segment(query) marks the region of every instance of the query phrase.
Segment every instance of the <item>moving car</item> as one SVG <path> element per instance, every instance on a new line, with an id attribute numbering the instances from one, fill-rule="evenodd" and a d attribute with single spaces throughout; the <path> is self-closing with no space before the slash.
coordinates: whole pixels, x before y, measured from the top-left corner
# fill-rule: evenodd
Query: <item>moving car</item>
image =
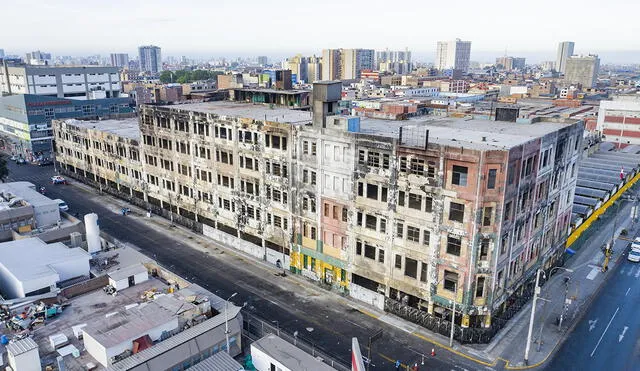
<path id="1" fill-rule="evenodd" d="M 19 165 L 21 165 L 26 164 L 26 160 L 23 158 L 21 157 L 17 159 L 16 163 Z"/>
<path id="2" fill-rule="evenodd" d="M 61 176 L 57 175 L 52 177 L 51 178 L 51 183 L 54 184 L 65 184 L 67 183 L 65 178 Z"/>
<path id="3" fill-rule="evenodd" d="M 69 209 L 68 203 L 67 205 L 66 202 L 60 199 L 55 199 L 54 202 L 55 200 L 58 204 L 60 211 L 68 211 Z"/>
<path id="4" fill-rule="evenodd" d="M 53 161 L 50 159 L 45 159 L 38 161 L 37 165 L 40 166 L 49 166 L 53 165 Z"/>
<path id="5" fill-rule="evenodd" d="M 640 262 L 640 251 L 632 249 L 628 254 L 628 260 L 631 262 Z"/>

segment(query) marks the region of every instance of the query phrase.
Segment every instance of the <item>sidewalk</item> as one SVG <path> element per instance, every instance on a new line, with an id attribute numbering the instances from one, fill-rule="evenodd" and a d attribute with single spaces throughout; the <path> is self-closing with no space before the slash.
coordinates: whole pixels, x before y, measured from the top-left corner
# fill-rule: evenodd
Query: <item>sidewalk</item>
<path id="1" fill-rule="evenodd" d="M 285 280 L 276 275 L 282 271 L 273 265 L 237 250 L 231 246 L 215 241 L 181 226 L 172 226 L 170 221 L 156 215 L 150 218 L 146 217 L 147 211 L 107 194 L 100 194 L 96 189 L 79 182 L 72 182 L 73 185 L 100 198 L 115 214 L 119 214 L 122 207 L 129 207 L 133 211 L 129 216 L 166 235 L 180 239 L 183 244 L 208 254 L 224 249 L 225 254 L 218 255 L 222 259 L 235 259 L 244 262 L 250 260 L 252 264 L 236 264 L 237 268 L 250 272 L 261 271 L 261 276 L 285 290 L 292 290 L 292 284 L 307 295 L 321 296 L 357 310 L 366 315 L 410 334 L 433 345 L 447 350 L 459 356 L 473 361 L 479 365 L 493 368 L 504 363 L 506 369 L 530 369 L 540 367 L 562 343 L 574 325 L 578 323 L 583 312 L 596 295 L 609 276 L 599 270 L 605 257 L 600 247 L 610 240 L 614 222 L 612 217 L 593 227 L 606 232 L 594 234 L 564 266 L 575 271 L 571 274 L 559 269 L 541 285 L 541 297 L 551 301 L 538 300 L 528 366 L 523 363 L 531 306 L 530 301 L 489 344 L 461 345 L 455 342 L 452 348 L 448 347 L 448 338 L 405 320 L 358 301 L 340 296 L 312 284 L 303 277 L 290 273 Z M 640 222 L 631 229 L 630 213 L 631 204 L 625 203 L 620 209 L 616 237 L 622 229 L 627 229 L 630 238 L 640 232 Z M 571 276 L 566 297 L 572 300 L 567 309 L 561 330 L 556 321 L 562 310 L 565 294 L 564 277 Z M 617 238 L 610 264 L 610 271 L 615 266 L 628 242 Z"/>

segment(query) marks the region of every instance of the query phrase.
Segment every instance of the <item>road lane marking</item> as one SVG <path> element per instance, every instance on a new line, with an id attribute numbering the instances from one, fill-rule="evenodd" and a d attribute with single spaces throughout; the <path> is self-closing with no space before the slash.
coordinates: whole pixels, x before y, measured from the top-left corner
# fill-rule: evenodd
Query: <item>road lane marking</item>
<path id="1" fill-rule="evenodd" d="M 627 275 L 627 276 L 631 276 L 633 273 L 633 267 L 631 267 L 628 272 Z"/>
<path id="2" fill-rule="evenodd" d="M 593 356 L 602 340 L 607 331 L 611 324 L 613 320 L 617 314 L 619 310 L 619 307 L 617 307 L 617 308 L 608 324 L 605 329 L 596 345 L 591 354 L 590 357 L 594 357 Z"/>
<path id="3" fill-rule="evenodd" d="M 591 332 L 595 327 L 598 321 L 598 319 L 594 319 L 596 320 L 589 320 L 589 332 Z"/>
<path id="4" fill-rule="evenodd" d="M 638 270 L 635 275 L 636 278 L 639 278 L 640 276 L 640 267 L 639 265 Z"/>
<path id="5" fill-rule="evenodd" d="M 630 291 L 631 288 L 629 287 L 626 292 L 625 295 L 626 297 Z"/>
<path id="6" fill-rule="evenodd" d="M 597 275 L 599 271 L 599 268 L 592 268 L 592 269 L 588 275 L 585 277 L 590 280 L 594 280 L 594 279 Z"/>
<path id="7" fill-rule="evenodd" d="M 624 267 L 620 270 L 620 274 L 623 275 L 625 273 L 626 269 L 626 267 Z"/>
<path id="8" fill-rule="evenodd" d="M 626 327 L 625 325 L 624 328 L 622 332 L 619 336 L 619 344 L 623 339 L 625 334 L 628 329 L 627 325 Z"/>

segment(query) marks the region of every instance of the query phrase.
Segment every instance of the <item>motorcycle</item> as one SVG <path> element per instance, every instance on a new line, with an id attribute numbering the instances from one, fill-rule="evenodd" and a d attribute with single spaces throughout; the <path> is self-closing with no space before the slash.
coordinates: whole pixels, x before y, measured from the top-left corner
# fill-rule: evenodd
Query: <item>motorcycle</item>
<path id="1" fill-rule="evenodd" d="M 45 187 L 40 187 L 39 192 L 44 195 L 46 192 L 46 191 Z"/>

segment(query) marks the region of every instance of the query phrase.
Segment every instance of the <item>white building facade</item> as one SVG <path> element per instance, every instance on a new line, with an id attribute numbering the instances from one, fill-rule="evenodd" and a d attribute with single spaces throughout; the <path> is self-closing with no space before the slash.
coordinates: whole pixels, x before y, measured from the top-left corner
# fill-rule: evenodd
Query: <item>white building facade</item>
<path id="1" fill-rule="evenodd" d="M 459 39 L 449 41 L 439 41 L 437 44 L 436 58 L 435 65 L 438 70 L 444 70 L 453 69 L 460 70 L 464 72 L 468 71 L 470 63 L 470 59 L 471 41 L 463 41 Z"/>

